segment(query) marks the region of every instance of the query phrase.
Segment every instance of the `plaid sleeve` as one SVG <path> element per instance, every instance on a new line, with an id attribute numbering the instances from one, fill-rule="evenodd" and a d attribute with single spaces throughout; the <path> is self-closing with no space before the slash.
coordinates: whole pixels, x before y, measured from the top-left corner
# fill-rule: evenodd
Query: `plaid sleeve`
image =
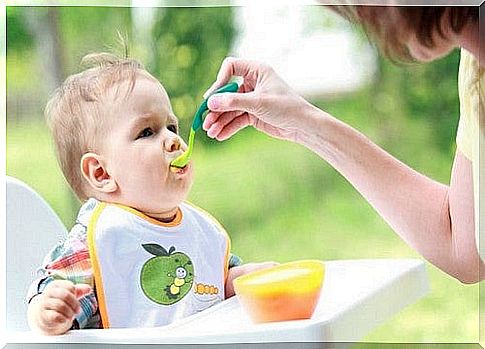
<path id="1" fill-rule="evenodd" d="M 243 264 L 242 259 L 238 256 L 234 254 L 231 253 L 229 258 L 228 267 L 229 269 Z"/>
<path id="2" fill-rule="evenodd" d="M 80 224 L 76 224 L 68 235 L 66 239 L 53 248 L 45 258 L 41 267 L 37 271 L 39 276 L 30 286 L 27 296 L 27 302 L 37 295 L 42 293 L 48 284 L 55 280 L 69 280 L 75 284 L 84 283 L 93 287 L 93 291 L 79 299 L 81 307 L 81 312 L 76 315 L 76 320 L 72 328 L 100 328 L 101 324 L 95 292 L 94 286 L 94 280 L 86 238 L 86 227 Z"/>

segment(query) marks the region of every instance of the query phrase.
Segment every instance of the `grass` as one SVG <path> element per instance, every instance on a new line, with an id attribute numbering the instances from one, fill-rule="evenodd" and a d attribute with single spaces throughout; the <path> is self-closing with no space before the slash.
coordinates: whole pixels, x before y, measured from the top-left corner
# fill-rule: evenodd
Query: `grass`
<path id="1" fill-rule="evenodd" d="M 196 163 L 196 176 L 189 200 L 212 213 L 226 228 L 232 238 L 233 251 L 247 261 L 275 260 L 281 262 L 307 258 L 316 258 L 324 260 L 370 258 L 421 258 L 400 240 L 374 211 L 344 179 L 323 161 L 301 146 L 271 139 L 248 129 L 225 142 L 196 148 L 194 156 Z M 363 340 L 375 342 L 478 342 L 478 285 L 465 286 L 427 263 L 431 289 L 430 294 L 416 304 L 410 306 L 366 336 Z M 46 199 L 67 226 L 71 226 L 79 204 L 74 201 L 56 163 L 48 132 L 42 122 L 15 123 L 7 123 L 7 174 L 27 182 Z M 451 159 L 427 143 L 429 151 L 425 153 L 408 149 L 400 153 L 398 146 L 393 149 L 404 161 L 412 162 L 414 167 L 441 180 L 448 178 Z M 418 142 L 426 142 L 428 129 L 415 119 L 408 126 L 414 138 L 405 138 L 409 145 Z M 367 129 L 376 125 L 365 121 Z M 395 145 L 401 141 L 397 137 Z"/>

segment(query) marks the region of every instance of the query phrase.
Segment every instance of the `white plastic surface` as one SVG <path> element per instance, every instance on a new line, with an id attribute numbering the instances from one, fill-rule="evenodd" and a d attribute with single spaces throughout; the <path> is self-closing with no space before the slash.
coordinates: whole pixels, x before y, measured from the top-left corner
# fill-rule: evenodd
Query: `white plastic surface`
<path id="1" fill-rule="evenodd" d="M 7 245 L 6 252 L 6 293 L 7 331 L 14 331 L 28 330 L 26 317 L 27 307 L 25 300 L 28 288 L 36 276 L 35 272 L 41 263 L 44 257 L 55 244 L 67 234 L 67 230 L 56 214 L 42 198 L 26 184 L 12 177 L 6 177 L 6 241 Z"/>
<path id="2" fill-rule="evenodd" d="M 346 342 L 357 341 L 377 326 L 390 318 L 402 309 L 423 297 L 429 291 L 425 266 L 422 261 L 411 259 L 384 259 L 380 260 L 353 260 L 327 261 L 325 281 L 317 308 L 311 319 L 294 321 L 259 324 L 253 324 L 240 305 L 236 296 L 205 311 L 168 326 L 156 328 L 134 329 L 84 330 L 72 331 L 62 336 L 46 337 L 30 332 L 8 334 L 7 343 L 130 343 L 151 344 L 234 343 L 302 342 Z"/>

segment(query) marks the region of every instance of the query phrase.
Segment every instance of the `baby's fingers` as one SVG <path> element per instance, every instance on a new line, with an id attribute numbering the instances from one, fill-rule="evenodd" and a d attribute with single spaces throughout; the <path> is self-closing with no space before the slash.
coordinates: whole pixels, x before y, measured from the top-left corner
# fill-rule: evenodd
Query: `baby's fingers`
<path id="1" fill-rule="evenodd" d="M 74 304 L 66 302 L 64 299 L 53 298 L 49 298 L 45 300 L 43 307 L 45 311 L 49 310 L 60 314 L 66 318 L 71 320 L 74 316 L 80 309 L 79 303 L 76 299 Z"/>
<path id="2" fill-rule="evenodd" d="M 52 306 L 53 303 L 50 303 L 51 300 L 59 300 L 71 309 L 73 313 L 78 313 L 80 310 L 80 304 L 76 296 L 76 291 L 74 287 L 72 289 L 70 288 L 54 287 L 56 288 L 52 288 L 44 293 L 45 299 L 45 305 L 49 304 Z M 53 302 L 57 304 L 57 302 Z"/>
<path id="3" fill-rule="evenodd" d="M 49 292 L 50 290 L 59 289 L 57 288 L 65 289 L 69 291 L 74 293 L 74 283 L 68 280 L 55 280 L 47 285 L 46 290 L 43 292 L 45 293 Z"/>
<path id="4" fill-rule="evenodd" d="M 76 284 L 75 287 L 75 297 L 79 299 L 80 298 L 92 292 L 92 288 L 90 285 L 86 284 Z"/>
<path id="5" fill-rule="evenodd" d="M 62 313 L 55 310 L 50 309 L 46 309 L 42 317 L 42 323 L 44 327 L 53 328 L 57 327 L 58 326 L 67 322 L 71 322 L 72 318 L 67 317 Z"/>
<path id="6" fill-rule="evenodd" d="M 39 328 L 42 333 L 49 335 L 53 335 L 65 333 L 70 327 L 72 323 L 72 318 L 66 318 L 63 314 L 56 311 L 48 309 L 49 310 L 44 310 L 42 314 L 39 319 Z"/>

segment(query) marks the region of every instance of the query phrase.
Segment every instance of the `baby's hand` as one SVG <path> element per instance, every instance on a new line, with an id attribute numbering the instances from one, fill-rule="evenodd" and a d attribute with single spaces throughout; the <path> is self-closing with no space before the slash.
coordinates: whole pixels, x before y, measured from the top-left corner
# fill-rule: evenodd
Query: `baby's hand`
<path id="1" fill-rule="evenodd" d="M 225 286 L 225 297 L 226 299 L 231 297 L 235 295 L 233 283 L 234 279 L 240 276 L 247 274 L 251 272 L 268 268 L 273 267 L 279 264 L 275 262 L 264 262 L 260 263 L 251 263 L 245 264 L 231 268 L 228 275 Z"/>
<path id="2" fill-rule="evenodd" d="M 33 299 L 30 306 L 34 306 L 35 310 L 32 315 L 33 325 L 42 333 L 48 335 L 57 335 L 65 333 L 71 328 L 73 320 L 76 314 L 80 312 L 80 303 L 78 299 L 92 290 L 91 286 L 84 284 L 75 284 L 66 280 L 55 280 L 48 284 L 43 293 L 37 296 Z M 35 301 L 36 304 L 31 304 Z"/>

